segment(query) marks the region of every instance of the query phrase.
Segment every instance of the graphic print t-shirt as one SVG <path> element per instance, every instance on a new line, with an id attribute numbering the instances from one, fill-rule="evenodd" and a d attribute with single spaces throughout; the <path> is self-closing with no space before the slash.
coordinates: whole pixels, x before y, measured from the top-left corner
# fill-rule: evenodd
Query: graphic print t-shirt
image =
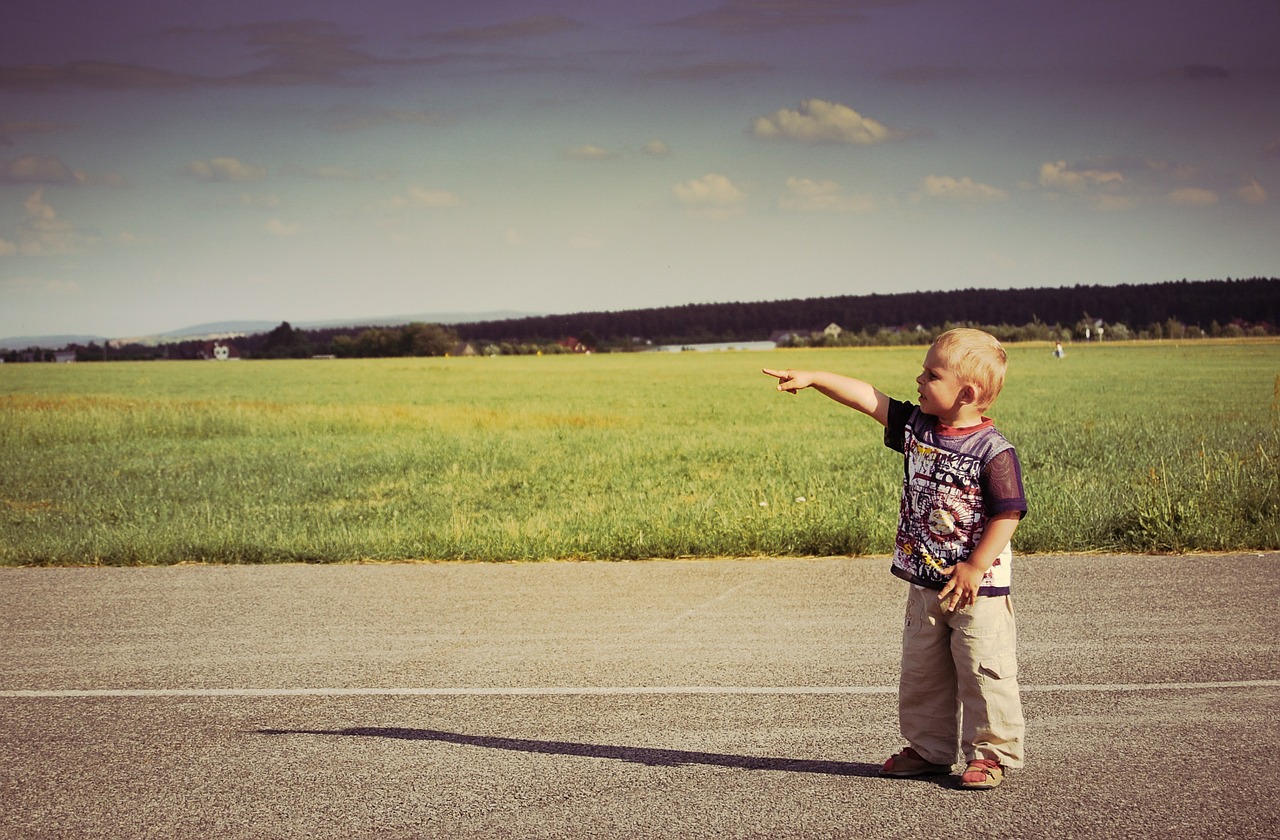
<path id="1" fill-rule="evenodd" d="M 985 418 L 980 425 L 958 430 L 941 427 L 936 418 L 912 404 L 891 399 L 884 439 L 886 446 L 904 454 L 904 479 L 892 572 L 903 579 L 933 589 L 942 589 L 948 577 L 935 570 L 929 560 L 945 568 L 968 557 L 980 540 L 991 517 L 1002 513 L 1027 511 L 1019 461 L 1011 443 Z M 983 579 L 978 595 L 990 596 L 1010 593 L 1012 550 L 1006 545 Z"/>

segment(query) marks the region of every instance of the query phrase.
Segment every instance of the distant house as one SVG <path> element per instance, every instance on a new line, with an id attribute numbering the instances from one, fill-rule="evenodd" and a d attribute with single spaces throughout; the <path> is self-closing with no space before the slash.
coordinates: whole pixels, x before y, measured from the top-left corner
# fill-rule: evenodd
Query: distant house
<path id="1" fill-rule="evenodd" d="M 785 346 L 793 343 L 798 339 L 807 339 L 809 334 L 807 330 L 790 329 L 775 331 L 770 335 L 769 340 L 780 346 Z"/>
<path id="2" fill-rule="evenodd" d="M 827 337 L 833 339 L 837 339 L 843 331 L 841 327 L 836 323 L 832 322 L 823 330 L 823 334 Z"/>
<path id="3" fill-rule="evenodd" d="M 573 353 L 586 353 L 591 350 L 586 345 L 582 343 L 575 337 L 566 337 L 557 342 L 558 345 Z"/>
<path id="4" fill-rule="evenodd" d="M 233 344 L 221 341 L 212 341 L 204 344 L 198 354 L 199 358 L 206 360 L 224 361 L 240 359 L 240 354 Z"/>
<path id="5" fill-rule="evenodd" d="M 76 350 L 60 350 L 53 353 L 55 363 L 71 363 L 76 361 Z"/>
<path id="6" fill-rule="evenodd" d="M 470 342 L 460 342 L 453 347 L 453 350 L 446 355 L 458 357 L 470 357 L 480 355 L 476 348 Z"/>

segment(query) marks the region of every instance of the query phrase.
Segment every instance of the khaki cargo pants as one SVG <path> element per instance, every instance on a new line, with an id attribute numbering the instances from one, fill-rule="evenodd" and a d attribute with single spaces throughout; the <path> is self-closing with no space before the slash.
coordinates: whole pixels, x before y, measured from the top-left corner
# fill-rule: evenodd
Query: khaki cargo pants
<path id="1" fill-rule="evenodd" d="M 902 735 L 925 761 L 951 765 L 959 752 L 966 762 L 979 758 L 994 759 L 1007 768 L 1020 768 L 1024 762 L 1024 723 L 1017 680 L 1015 619 L 1010 596 L 979 597 L 974 605 L 948 614 L 940 609 L 937 592 L 911 584 L 905 619 L 899 697 L 899 720 Z"/>

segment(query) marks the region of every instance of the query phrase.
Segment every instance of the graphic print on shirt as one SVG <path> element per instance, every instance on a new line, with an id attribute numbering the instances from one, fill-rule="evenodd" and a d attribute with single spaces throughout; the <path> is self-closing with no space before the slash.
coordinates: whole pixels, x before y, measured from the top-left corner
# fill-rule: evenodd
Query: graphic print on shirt
<path id="1" fill-rule="evenodd" d="M 940 584 L 948 578 L 937 567 L 948 567 L 968 556 L 981 538 L 985 527 L 982 489 L 980 482 L 982 463 L 979 458 L 930 446 L 920 440 L 908 429 L 905 438 L 906 469 L 904 492 L 902 496 L 895 565 L 922 582 Z M 983 579 L 983 586 L 992 585 L 992 570 Z"/>

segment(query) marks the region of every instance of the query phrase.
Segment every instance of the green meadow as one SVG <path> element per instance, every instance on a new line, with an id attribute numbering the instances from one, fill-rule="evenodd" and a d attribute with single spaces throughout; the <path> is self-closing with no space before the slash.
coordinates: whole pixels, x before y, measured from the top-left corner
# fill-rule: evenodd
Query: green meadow
<path id="1" fill-rule="evenodd" d="M 476 358 L 0 365 L 0 564 L 149 564 L 446 560 L 629 559 L 690 556 L 877 554 L 891 551 L 901 471 L 901 457 L 883 447 L 877 424 L 813 392 L 781 395 L 761 367 L 825 368 L 864 378 L 891 395 L 911 399 L 924 347 L 789 351 Z M 990 413 L 1020 451 L 1031 510 L 1014 540 L 1017 552 L 1124 551 L 1155 552 L 1280 549 L 1280 342 L 1076 345 L 1059 361 L 1045 345 L 1012 346 L 1007 388 Z"/>

